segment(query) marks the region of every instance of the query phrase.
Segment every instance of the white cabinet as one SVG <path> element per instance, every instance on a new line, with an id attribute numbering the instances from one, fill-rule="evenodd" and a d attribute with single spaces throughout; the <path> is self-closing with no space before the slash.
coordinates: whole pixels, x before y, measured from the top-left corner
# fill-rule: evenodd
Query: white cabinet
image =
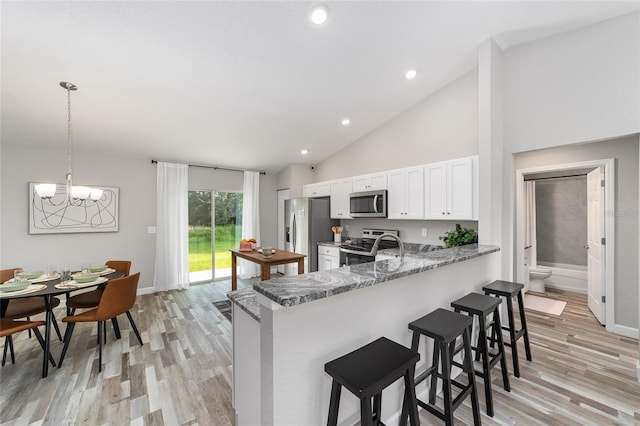
<path id="1" fill-rule="evenodd" d="M 376 173 L 353 177 L 353 192 L 361 192 L 377 190 L 382 190 L 387 189 L 387 173 Z"/>
<path id="2" fill-rule="evenodd" d="M 424 211 L 424 179 L 423 166 L 400 169 L 388 172 L 388 219 L 423 219 Z"/>
<path id="3" fill-rule="evenodd" d="M 311 198 L 318 197 L 325 197 L 330 195 L 330 182 L 319 182 L 317 183 L 303 185 L 302 191 L 303 197 Z"/>
<path id="4" fill-rule="evenodd" d="M 477 184 L 477 156 L 474 156 L 425 165 L 424 170 L 424 185 L 425 191 L 424 218 L 431 220 L 477 220 L 477 192 L 475 188 Z"/>
<path id="5" fill-rule="evenodd" d="M 336 180 L 331 182 L 330 187 L 330 214 L 332 219 L 350 219 L 350 201 L 349 197 L 352 190 L 352 179 L 350 178 Z"/>
<path id="6" fill-rule="evenodd" d="M 332 269 L 340 267 L 339 262 L 339 250 L 338 246 L 334 247 L 322 245 L 318 245 L 318 271 L 323 271 Z"/>

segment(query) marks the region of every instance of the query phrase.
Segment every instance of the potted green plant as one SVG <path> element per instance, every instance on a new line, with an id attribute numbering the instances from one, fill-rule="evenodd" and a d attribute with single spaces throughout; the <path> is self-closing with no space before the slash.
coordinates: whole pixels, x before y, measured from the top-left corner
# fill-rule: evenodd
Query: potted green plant
<path id="1" fill-rule="evenodd" d="M 476 231 L 472 229 L 466 228 L 462 228 L 460 224 L 456 224 L 455 230 L 445 232 L 444 236 L 440 236 L 439 239 L 443 240 L 447 247 L 453 247 L 476 243 L 478 242 L 478 236 Z"/>

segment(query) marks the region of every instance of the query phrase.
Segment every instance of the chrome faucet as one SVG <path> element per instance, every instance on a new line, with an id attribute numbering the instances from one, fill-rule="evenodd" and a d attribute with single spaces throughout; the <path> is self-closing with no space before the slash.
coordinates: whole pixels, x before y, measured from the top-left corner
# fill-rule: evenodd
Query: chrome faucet
<path id="1" fill-rule="evenodd" d="M 404 259 L 404 245 L 401 239 L 396 235 L 389 233 L 384 233 L 377 237 L 375 241 L 371 250 L 371 254 L 372 256 L 376 256 L 378 248 L 380 241 L 384 238 L 389 237 L 396 240 L 398 242 L 399 246 L 400 258 L 402 262 Z"/>

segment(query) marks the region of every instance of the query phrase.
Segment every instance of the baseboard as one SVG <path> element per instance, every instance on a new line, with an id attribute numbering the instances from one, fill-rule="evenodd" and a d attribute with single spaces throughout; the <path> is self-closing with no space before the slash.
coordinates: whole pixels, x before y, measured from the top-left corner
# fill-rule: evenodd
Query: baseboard
<path id="1" fill-rule="evenodd" d="M 587 294 L 587 290 L 582 288 L 573 287 L 565 286 L 561 286 L 553 284 L 554 283 L 545 282 L 545 288 L 548 288 L 556 290 L 565 291 L 583 294 Z"/>
<path id="2" fill-rule="evenodd" d="M 151 294 L 155 292 L 155 289 L 152 287 L 145 287 L 143 288 L 138 288 L 137 291 L 137 295 L 140 295 Z"/>
<path id="3" fill-rule="evenodd" d="M 614 324 L 612 332 L 619 335 L 635 339 L 639 339 L 640 338 L 639 329 L 631 327 L 621 325 L 617 324 Z"/>

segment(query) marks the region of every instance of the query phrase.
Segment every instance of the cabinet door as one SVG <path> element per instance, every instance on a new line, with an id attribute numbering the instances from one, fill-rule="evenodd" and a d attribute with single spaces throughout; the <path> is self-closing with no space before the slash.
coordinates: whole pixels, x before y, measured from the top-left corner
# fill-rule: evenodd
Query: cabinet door
<path id="1" fill-rule="evenodd" d="M 384 174 L 379 174 L 371 175 L 370 180 L 370 189 L 373 190 L 380 190 L 387 189 L 387 174 L 382 173 Z"/>
<path id="2" fill-rule="evenodd" d="M 363 176 L 358 176 L 353 178 L 353 192 L 360 192 L 369 191 L 370 181 L 370 180 L 367 174 Z"/>
<path id="3" fill-rule="evenodd" d="M 406 178 L 406 174 L 400 170 L 388 172 L 388 219 L 404 219 L 406 188 L 405 182 Z"/>
<path id="4" fill-rule="evenodd" d="M 330 208 L 331 214 L 331 218 L 336 219 L 350 219 L 350 202 L 349 197 L 352 191 L 352 179 L 343 179 L 331 182 L 330 188 L 331 198 Z"/>
<path id="5" fill-rule="evenodd" d="M 359 176 L 353 178 L 353 192 L 360 192 L 376 190 L 380 190 L 387 189 L 387 173 L 381 173 L 379 174 L 371 174 Z"/>
<path id="6" fill-rule="evenodd" d="M 425 191 L 425 219 L 438 219 L 440 220 L 447 219 L 447 162 L 440 162 L 427 165 L 424 169 Z"/>
<path id="7" fill-rule="evenodd" d="M 303 197 L 313 198 L 316 197 L 325 197 L 330 195 L 330 182 L 320 182 L 316 183 L 304 185 L 302 191 Z"/>
<path id="8" fill-rule="evenodd" d="M 447 161 L 447 218 L 452 219 L 461 220 L 459 219 L 473 220 L 473 190 L 474 180 L 473 159 L 470 157 L 454 160 Z"/>
<path id="9" fill-rule="evenodd" d="M 423 167 L 417 167 L 415 168 L 407 169 L 405 181 L 406 193 L 405 212 L 404 219 L 423 219 L 424 215 L 424 188 Z"/>

